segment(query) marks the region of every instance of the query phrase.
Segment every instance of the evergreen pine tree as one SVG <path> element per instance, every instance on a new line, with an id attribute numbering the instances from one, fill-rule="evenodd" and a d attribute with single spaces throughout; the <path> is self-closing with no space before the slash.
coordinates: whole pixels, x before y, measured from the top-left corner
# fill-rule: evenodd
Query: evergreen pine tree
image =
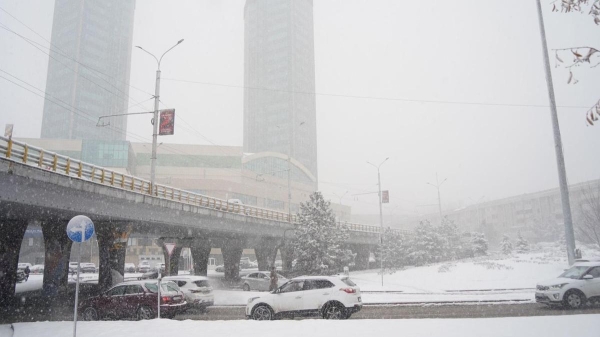
<path id="1" fill-rule="evenodd" d="M 348 229 L 343 226 L 337 226 L 334 214 L 330 207 L 330 202 L 324 200 L 321 192 L 315 192 L 310 195 L 310 200 L 300 205 L 299 224 L 295 232 L 296 239 L 293 244 L 296 261 L 295 269 L 301 273 L 309 274 L 335 273 L 340 271 L 353 260 L 353 256 L 351 251 L 342 247 L 348 238 Z"/>
<path id="2" fill-rule="evenodd" d="M 483 233 L 479 233 L 475 232 L 472 236 L 471 241 L 472 249 L 475 256 L 478 256 L 487 255 L 488 246 L 488 242 Z"/>
<path id="3" fill-rule="evenodd" d="M 520 232 L 519 231 L 516 243 L 516 248 L 517 252 L 521 253 L 530 251 L 529 250 L 529 245 L 528 241 L 524 238 L 522 236 Z"/>
<path id="4" fill-rule="evenodd" d="M 442 259 L 442 248 L 443 244 L 440 236 L 436 229 L 427 221 L 422 221 L 416 229 L 415 234 L 411 241 L 411 251 L 409 255 L 412 262 L 416 265 L 423 265 L 428 263 L 437 262 Z"/>
<path id="5" fill-rule="evenodd" d="M 383 239 L 383 263 L 384 269 L 393 272 L 404 267 L 407 263 L 407 238 L 402 234 L 394 231 L 389 228 L 384 230 Z M 375 253 L 378 260 L 380 255 L 380 249 Z"/>
<path id="6" fill-rule="evenodd" d="M 508 255 L 509 254 L 512 252 L 513 246 L 508 235 L 503 235 L 503 237 L 501 243 L 501 248 L 503 253 Z"/>
<path id="7" fill-rule="evenodd" d="M 460 235 L 458 228 L 455 223 L 451 220 L 444 218 L 439 228 L 438 233 L 440 234 L 442 245 L 441 249 L 442 253 L 442 258 L 444 261 L 453 260 L 459 258 L 462 247 Z"/>

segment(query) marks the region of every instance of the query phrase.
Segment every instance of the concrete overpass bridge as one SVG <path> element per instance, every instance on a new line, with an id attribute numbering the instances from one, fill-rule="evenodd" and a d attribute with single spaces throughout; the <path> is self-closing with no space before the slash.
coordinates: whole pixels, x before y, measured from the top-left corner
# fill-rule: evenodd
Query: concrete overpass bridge
<path id="1" fill-rule="evenodd" d="M 169 274 L 177 274 L 178 260 L 182 247 L 190 247 L 193 256 L 195 273 L 206 276 L 208 259 L 211 248 L 221 248 L 224 260 L 226 280 L 238 278 L 238 264 L 244 248 L 254 248 L 260 268 L 267 268 L 269 260 L 280 250 L 285 269 L 290 269 L 292 261 L 289 245 L 285 245 L 285 239 L 293 237 L 293 230 L 298 224 L 296 215 L 245 205 L 233 204 L 226 201 L 159 184 L 152 186 L 149 181 L 96 166 L 25 144 L 0 137 L 0 300 L 14 294 L 19 251 L 25 230 L 32 221 L 41 223 L 45 247 L 45 263 L 43 293 L 52 296 L 66 290 L 71 242 L 66 235 L 66 225 L 73 216 L 83 214 L 91 218 L 95 225 L 100 252 L 99 283 L 101 288 L 109 287 L 113 282 L 114 270 L 123 275 L 127 240 L 131 232 L 150 234 L 177 245 L 171 257 Z M 357 267 L 367 267 L 370 248 L 379 244 L 380 227 L 347 223 L 337 223 L 349 229 L 348 247 L 357 254 Z"/>

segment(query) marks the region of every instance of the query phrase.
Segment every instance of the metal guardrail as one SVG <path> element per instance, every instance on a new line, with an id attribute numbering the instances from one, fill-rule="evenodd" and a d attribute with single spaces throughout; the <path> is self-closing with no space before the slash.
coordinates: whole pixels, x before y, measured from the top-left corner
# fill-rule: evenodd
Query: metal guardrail
<path id="1" fill-rule="evenodd" d="M 160 184 L 152 184 L 147 180 L 114 171 L 39 148 L 20 142 L 0 136 L 0 157 L 59 174 L 133 192 L 201 207 L 231 213 L 235 213 L 257 218 L 286 222 L 297 224 L 298 220 L 297 215 L 252 206 L 233 203 L 220 199 Z M 338 222 L 338 226 L 344 226 L 354 232 L 380 233 L 381 227 L 343 222 Z"/>

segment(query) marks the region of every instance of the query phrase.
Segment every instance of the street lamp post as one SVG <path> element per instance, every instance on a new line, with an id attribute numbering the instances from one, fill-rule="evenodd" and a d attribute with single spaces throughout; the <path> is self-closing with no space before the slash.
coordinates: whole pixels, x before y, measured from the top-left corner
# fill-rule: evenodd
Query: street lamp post
<path id="1" fill-rule="evenodd" d="M 151 178 L 150 176 L 151 184 L 151 193 L 154 194 L 155 177 L 156 169 L 156 159 L 158 128 L 158 114 L 159 108 L 160 86 L 160 76 L 161 72 L 160 68 L 160 64 L 165 54 L 171 50 L 184 41 L 184 39 L 181 39 L 173 46 L 163 53 L 160 58 L 158 58 L 140 46 L 136 46 L 136 47 L 150 55 L 157 61 L 157 66 L 155 88 L 155 96 L 154 94 L 155 102 L 153 118 L 153 135 L 152 144 L 151 167 Z"/>
<path id="2" fill-rule="evenodd" d="M 380 167 L 390 158 L 388 157 L 378 165 L 373 164 L 367 161 L 367 163 L 373 166 L 377 169 L 378 175 L 378 189 L 379 201 L 380 223 L 380 254 L 381 254 L 380 258 L 381 276 L 381 283 L 383 287 L 383 277 L 384 273 L 383 264 L 383 224 L 382 201 L 381 186 L 380 171 Z"/>
<path id="3" fill-rule="evenodd" d="M 563 153 L 563 149 L 555 98 L 549 59 L 543 18 L 540 0 L 536 0 L 539 27 L 542 43 L 542 49 L 546 81 L 549 98 L 551 117 L 553 130 L 555 150 L 558 172 L 565 231 L 565 239 L 567 247 L 567 253 L 569 265 L 572 265 L 575 261 L 575 250 L 576 248 L 568 187 L 567 182 L 565 163 Z"/>
<path id="4" fill-rule="evenodd" d="M 440 217 L 440 222 L 441 222 L 443 218 L 441 204 L 441 199 L 440 188 L 443 183 L 448 179 L 446 178 L 440 183 L 438 179 L 438 175 L 436 171 L 436 183 L 435 185 L 428 182 L 426 184 L 430 185 L 436 188 L 437 189 L 438 199 L 438 206 Z"/>

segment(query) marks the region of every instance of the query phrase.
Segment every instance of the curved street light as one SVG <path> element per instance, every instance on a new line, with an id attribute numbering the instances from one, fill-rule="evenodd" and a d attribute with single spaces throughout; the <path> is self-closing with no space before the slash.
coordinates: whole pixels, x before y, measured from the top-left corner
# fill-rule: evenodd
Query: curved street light
<path id="1" fill-rule="evenodd" d="M 158 119 L 160 83 L 160 64 L 164 55 L 184 41 L 184 39 L 180 39 L 177 43 L 162 54 L 160 58 L 158 58 L 153 54 L 149 52 L 140 46 L 134 46 L 145 52 L 151 56 L 156 60 L 157 64 L 156 78 L 155 89 L 155 104 L 153 118 L 153 135 L 152 144 L 151 167 L 151 175 L 150 179 L 151 183 L 151 194 L 154 194 L 155 175 L 156 169 L 156 159 L 157 141 L 158 123 Z"/>
<path id="2" fill-rule="evenodd" d="M 380 220 L 380 238 L 381 254 L 380 258 L 381 270 L 381 283 L 383 287 L 383 276 L 384 272 L 383 267 L 383 225 L 382 202 L 381 185 L 380 172 L 380 167 L 390 158 L 388 157 L 378 165 L 376 165 L 367 161 L 367 163 L 373 166 L 377 169 L 378 175 L 379 202 Z"/>

